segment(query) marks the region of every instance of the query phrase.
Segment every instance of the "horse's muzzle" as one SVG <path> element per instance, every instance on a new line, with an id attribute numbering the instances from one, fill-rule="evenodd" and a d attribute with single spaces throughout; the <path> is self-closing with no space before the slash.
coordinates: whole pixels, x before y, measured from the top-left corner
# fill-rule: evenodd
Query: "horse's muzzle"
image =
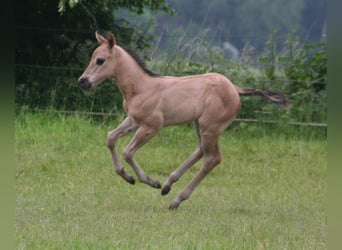
<path id="1" fill-rule="evenodd" d="M 83 77 L 79 79 L 78 82 L 79 85 L 82 89 L 87 90 L 91 89 L 92 85 L 88 78 L 87 77 Z"/>

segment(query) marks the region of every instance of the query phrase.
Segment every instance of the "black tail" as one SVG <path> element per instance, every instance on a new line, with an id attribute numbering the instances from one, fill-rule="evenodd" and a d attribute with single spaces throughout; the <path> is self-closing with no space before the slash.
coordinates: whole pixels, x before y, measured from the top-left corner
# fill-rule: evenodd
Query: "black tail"
<path id="1" fill-rule="evenodd" d="M 287 108 L 291 106 L 290 102 L 287 100 L 286 96 L 280 93 L 276 92 L 272 92 L 267 90 L 253 89 L 247 88 L 243 88 L 236 86 L 235 86 L 239 94 L 240 95 L 244 95 L 261 96 L 269 99 L 273 102 L 285 108 Z"/>

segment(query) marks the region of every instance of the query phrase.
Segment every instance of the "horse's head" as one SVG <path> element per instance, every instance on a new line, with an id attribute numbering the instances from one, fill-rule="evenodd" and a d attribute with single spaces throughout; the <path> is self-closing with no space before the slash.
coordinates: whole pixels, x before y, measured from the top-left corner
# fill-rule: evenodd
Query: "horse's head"
<path id="1" fill-rule="evenodd" d="M 78 80 L 79 86 L 85 90 L 88 90 L 94 87 L 103 81 L 113 76 L 113 68 L 114 68 L 113 64 L 114 54 L 113 47 L 115 46 L 116 42 L 115 38 L 113 34 L 109 32 L 107 34 L 107 38 L 105 38 L 96 31 L 95 35 L 99 45 L 94 51 L 88 66 L 81 76 Z"/>

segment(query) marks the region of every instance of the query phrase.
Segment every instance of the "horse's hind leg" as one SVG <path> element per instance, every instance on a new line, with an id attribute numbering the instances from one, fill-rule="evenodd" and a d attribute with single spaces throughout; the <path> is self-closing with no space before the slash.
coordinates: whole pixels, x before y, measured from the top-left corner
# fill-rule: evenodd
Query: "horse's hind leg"
<path id="1" fill-rule="evenodd" d="M 169 175 L 169 177 L 164 184 L 162 189 L 161 194 L 164 195 L 168 194 L 171 189 L 172 184 L 178 180 L 183 174 L 199 160 L 203 157 L 203 152 L 201 146 L 201 141 L 198 121 L 194 121 L 194 125 L 198 138 L 199 142 L 197 147 L 196 149 L 190 157 L 178 168 Z"/>
<path id="2" fill-rule="evenodd" d="M 129 163 L 132 167 L 136 173 L 138 177 L 141 182 L 149 185 L 155 188 L 161 188 L 161 184 L 157 181 L 152 179 L 144 173 L 144 172 L 136 162 L 134 159 L 135 152 L 153 137 L 159 130 L 157 129 L 152 128 L 144 126 L 141 126 L 136 132 L 130 143 L 128 145 L 124 151 L 124 157 L 127 163 Z"/>
<path id="3" fill-rule="evenodd" d="M 133 177 L 125 171 L 120 161 L 115 145 L 117 139 L 123 136 L 135 131 L 138 127 L 128 116 L 117 128 L 112 131 L 108 133 L 107 140 L 107 145 L 111 153 L 114 166 L 115 170 L 115 172 L 128 182 L 131 184 L 135 184 L 135 181 Z"/>
<path id="4" fill-rule="evenodd" d="M 202 167 L 197 174 L 190 183 L 173 201 L 169 207 L 169 209 L 176 209 L 182 201 L 188 199 L 194 190 L 203 179 L 213 168 L 219 164 L 221 160 L 218 145 L 218 135 L 209 135 L 211 134 L 203 135 L 202 133 L 202 146 L 204 154 L 204 162 Z"/>
<path id="5" fill-rule="evenodd" d="M 198 146 L 191 156 L 178 168 L 173 172 L 169 175 L 169 177 L 164 184 L 161 193 L 163 195 L 165 195 L 169 193 L 171 189 L 172 184 L 175 182 L 192 166 L 200 159 L 202 158 L 203 154 L 200 146 Z"/>

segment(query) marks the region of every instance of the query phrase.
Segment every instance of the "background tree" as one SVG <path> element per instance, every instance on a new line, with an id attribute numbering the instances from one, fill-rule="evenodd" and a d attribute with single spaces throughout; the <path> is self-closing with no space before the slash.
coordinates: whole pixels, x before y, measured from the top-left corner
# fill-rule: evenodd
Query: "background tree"
<path id="1" fill-rule="evenodd" d="M 129 21 L 114 23 L 116 10 L 123 7 L 128 8 L 131 12 L 142 14 L 145 7 L 154 12 L 163 11 L 171 12 L 163 0 L 151 0 L 147 1 L 133 0 L 122 1 L 118 0 L 83 1 L 73 0 L 48 1 L 40 0 L 26 0 L 15 6 L 15 19 L 17 38 L 15 51 L 16 97 L 16 101 L 19 106 L 27 104 L 36 107 L 45 107 L 52 105 L 59 108 L 63 105 L 69 108 L 78 108 L 87 101 L 89 106 L 96 99 L 96 95 L 81 99 L 77 98 L 79 91 L 75 83 L 78 76 L 89 59 L 89 55 L 96 44 L 94 37 L 95 30 L 115 32 L 119 43 L 128 46 L 134 44 L 136 48 L 142 49 L 148 46 L 151 38 L 127 25 Z M 106 100 L 101 100 L 105 102 L 111 100 L 114 96 L 107 96 Z"/>

